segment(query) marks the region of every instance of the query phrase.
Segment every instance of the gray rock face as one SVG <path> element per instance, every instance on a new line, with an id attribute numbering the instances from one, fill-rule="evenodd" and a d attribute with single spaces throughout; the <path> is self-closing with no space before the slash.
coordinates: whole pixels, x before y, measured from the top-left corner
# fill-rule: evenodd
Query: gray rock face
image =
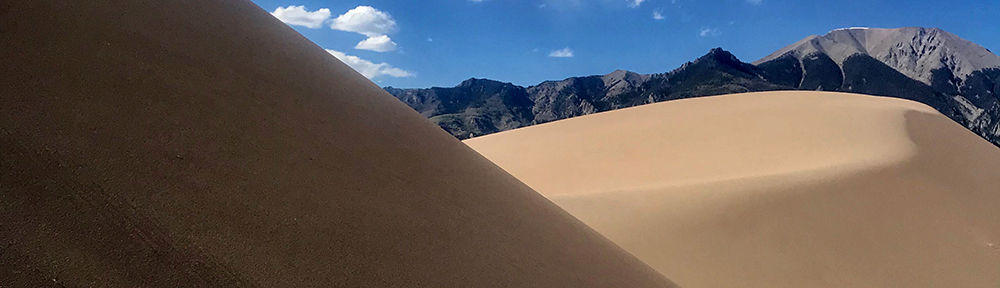
<path id="1" fill-rule="evenodd" d="M 534 86 L 528 87 L 527 90 L 534 103 L 532 110 L 535 116 L 534 123 L 536 124 L 599 112 L 594 102 L 602 101 L 606 94 L 606 87 L 600 76 L 587 76 L 570 78 L 560 81 L 546 81 Z"/>
<path id="2" fill-rule="evenodd" d="M 822 36 L 813 35 L 781 49 L 753 63 L 757 65 L 770 61 L 789 53 L 800 59 L 818 53 L 827 55 L 841 66 L 848 57 L 858 54 L 867 55 L 878 60 L 908 77 L 930 85 L 936 69 L 947 69 L 955 77 L 963 81 L 972 73 L 983 69 L 1000 67 L 1000 57 L 981 46 L 938 28 L 905 27 L 893 29 L 867 28 L 850 28 L 834 30 Z"/>
<path id="3" fill-rule="evenodd" d="M 601 77 L 608 94 L 618 95 L 634 89 L 639 86 L 650 78 L 650 75 L 644 75 L 620 69 Z"/>
<path id="4" fill-rule="evenodd" d="M 532 125 L 534 117 L 531 110 L 533 103 L 524 87 L 492 80 L 472 78 L 464 81 L 459 86 L 448 88 L 435 87 L 426 89 L 400 89 L 389 87 L 383 88 L 388 92 L 440 126 L 453 135 L 461 139 Z"/>

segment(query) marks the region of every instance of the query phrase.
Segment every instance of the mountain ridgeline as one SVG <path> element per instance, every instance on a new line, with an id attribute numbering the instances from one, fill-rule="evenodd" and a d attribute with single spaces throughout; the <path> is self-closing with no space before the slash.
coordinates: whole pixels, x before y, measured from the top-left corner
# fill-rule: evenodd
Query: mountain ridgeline
<path id="1" fill-rule="evenodd" d="M 457 86 L 448 88 L 438 87 L 423 89 L 401 89 L 390 87 L 384 89 L 458 138 L 463 139 L 567 118 L 668 100 L 744 92 L 792 89 L 786 86 L 772 83 L 760 77 L 762 70 L 750 64 L 741 62 L 729 52 L 716 48 L 705 55 L 669 73 L 644 75 L 619 69 L 607 75 L 574 77 L 559 81 L 546 81 L 534 86 L 524 87 L 487 79 L 467 79 Z"/>
<path id="2" fill-rule="evenodd" d="M 574 77 L 559 81 L 547 81 L 527 87 L 485 79 L 469 79 L 452 88 L 402 89 L 386 87 L 387 91 L 455 136 L 462 139 L 583 115 L 663 101 L 687 98 L 747 92 L 782 90 L 816 90 L 848 92 L 908 99 L 926 104 L 1000 147 L 1000 58 L 985 48 L 936 28 L 907 27 L 895 29 L 850 28 L 834 30 L 822 36 L 810 36 L 752 63 L 742 62 L 729 52 L 718 48 L 670 72 L 647 75 L 621 70 L 605 75 Z"/>

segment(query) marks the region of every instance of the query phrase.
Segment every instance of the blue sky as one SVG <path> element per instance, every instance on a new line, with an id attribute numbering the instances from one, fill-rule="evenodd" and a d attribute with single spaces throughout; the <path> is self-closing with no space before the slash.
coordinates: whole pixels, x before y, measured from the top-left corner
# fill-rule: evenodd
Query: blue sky
<path id="1" fill-rule="evenodd" d="M 407 88 L 439 86 L 449 87 L 471 77 L 488 78 L 528 86 L 547 80 L 558 80 L 575 76 L 605 74 L 617 69 L 646 73 L 667 72 L 706 53 L 713 47 L 722 47 L 748 63 L 811 34 L 823 34 L 836 28 L 858 26 L 888 28 L 908 26 L 938 27 L 996 51 L 1000 51 L 1000 30 L 995 23 L 1000 14 L 1000 0 L 962 0 L 946 1 L 910 0 L 479 0 L 253 0 L 256 4 L 285 20 L 300 33 L 354 67 L 380 85 Z"/>

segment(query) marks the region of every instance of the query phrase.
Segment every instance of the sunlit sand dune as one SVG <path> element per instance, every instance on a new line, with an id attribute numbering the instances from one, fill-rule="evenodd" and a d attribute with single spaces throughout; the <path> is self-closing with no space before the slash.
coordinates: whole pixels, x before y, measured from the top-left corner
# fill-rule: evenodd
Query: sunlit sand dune
<path id="1" fill-rule="evenodd" d="M 670 281 L 562 210 L 261 9 L 245 0 L 71 1 L 0 1 L 0 146 L 0 287 L 657 287 L 674 287 Z"/>
<path id="2" fill-rule="evenodd" d="M 1000 150 L 925 105 L 904 100 L 848 94 L 812 92 L 768 92 L 681 100 L 642 106 L 564 120 L 466 140 L 470 146 L 683 287 L 995 287 L 1000 285 Z"/>

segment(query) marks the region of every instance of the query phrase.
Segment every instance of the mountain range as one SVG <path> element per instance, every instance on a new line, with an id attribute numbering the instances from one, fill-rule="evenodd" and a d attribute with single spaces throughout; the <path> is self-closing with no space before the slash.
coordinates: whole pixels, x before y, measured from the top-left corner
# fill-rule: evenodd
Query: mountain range
<path id="1" fill-rule="evenodd" d="M 896 29 L 856 28 L 837 29 L 821 36 L 810 36 L 751 63 L 744 62 L 723 48 L 714 48 L 706 54 L 669 72 L 648 75 L 622 70 L 603 75 L 573 77 L 558 81 L 547 81 L 528 87 L 493 80 L 471 78 L 454 87 L 436 87 L 421 89 L 401 89 L 390 87 L 384 89 L 459 139 L 464 139 L 567 118 L 669 100 L 747 92 L 783 90 L 815 90 L 848 92 L 908 99 L 920 102 L 932 107 L 995 145 L 1000 146 L 1000 57 L 983 47 L 938 28 L 905 27 Z"/>

